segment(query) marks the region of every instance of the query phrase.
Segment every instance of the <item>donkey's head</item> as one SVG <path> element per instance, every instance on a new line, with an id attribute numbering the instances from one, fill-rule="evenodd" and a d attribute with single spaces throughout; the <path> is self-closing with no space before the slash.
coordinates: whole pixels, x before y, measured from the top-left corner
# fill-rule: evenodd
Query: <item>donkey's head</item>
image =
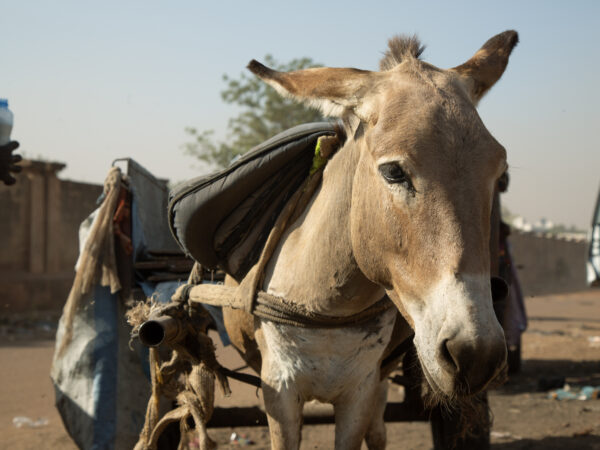
<path id="1" fill-rule="evenodd" d="M 495 183 L 507 167 L 505 150 L 485 128 L 475 108 L 478 101 L 500 77 L 518 40 L 516 31 L 507 31 L 492 38 L 466 63 L 449 70 L 440 69 L 417 59 L 422 49 L 415 38 L 392 39 L 379 73 L 353 69 L 316 68 L 287 73 L 276 72 L 253 61 L 248 68 L 279 91 L 322 109 L 326 114 L 340 116 L 353 124 L 348 145 L 358 146 L 359 153 L 352 189 L 350 228 L 353 254 L 362 273 L 384 288 L 415 331 L 415 343 L 424 373 L 434 391 L 450 396 L 476 393 L 485 387 L 505 365 L 506 351 L 503 332 L 494 314 L 491 297 L 489 240 L 491 207 Z"/>

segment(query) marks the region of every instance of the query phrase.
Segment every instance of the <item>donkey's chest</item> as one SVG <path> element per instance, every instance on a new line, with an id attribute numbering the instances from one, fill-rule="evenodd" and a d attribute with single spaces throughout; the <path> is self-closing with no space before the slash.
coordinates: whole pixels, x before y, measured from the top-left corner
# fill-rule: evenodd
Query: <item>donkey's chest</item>
<path id="1" fill-rule="evenodd" d="M 292 388 L 305 400 L 315 399 L 326 402 L 331 402 L 349 389 L 354 389 L 379 369 L 379 362 L 390 339 L 397 311 L 391 308 L 361 327 L 349 327 L 329 329 L 309 329 L 277 324 L 266 320 L 261 323 L 261 331 L 257 336 L 263 360 L 262 379 L 277 390 Z"/>

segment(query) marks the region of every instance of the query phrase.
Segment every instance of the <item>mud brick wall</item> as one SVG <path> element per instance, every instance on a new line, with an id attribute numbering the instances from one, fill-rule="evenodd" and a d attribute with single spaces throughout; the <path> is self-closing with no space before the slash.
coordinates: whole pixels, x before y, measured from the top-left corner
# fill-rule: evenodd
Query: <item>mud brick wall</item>
<path id="1" fill-rule="evenodd" d="M 514 262 L 516 266 L 520 281 L 525 295 L 539 295 L 579 291 L 587 288 L 586 279 L 586 266 L 587 244 L 586 240 L 572 240 L 534 233 L 523 233 L 513 231 L 509 238 Z"/>
<path id="2" fill-rule="evenodd" d="M 56 260 L 57 265 L 63 270 L 67 270 L 72 271 L 79 254 L 78 240 L 79 227 L 82 221 L 93 211 L 98 208 L 97 201 L 102 192 L 102 186 L 93 184 L 84 183 L 69 181 L 61 181 L 61 188 L 60 219 L 60 235 L 62 235 L 67 239 L 76 241 L 74 246 L 71 242 L 69 245 L 60 244 L 59 249 L 59 254 Z"/>
<path id="3" fill-rule="evenodd" d="M 78 224 L 96 208 L 96 201 L 102 191 L 102 186 L 91 184 L 60 180 L 56 174 L 64 168 L 65 164 L 27 160 L 22 163 L 23 169 L 16 184 L 8 187 L 0 183 L 0 303 L 0 317 L 16 312 L 61 309 L 68 294 L 74 275 L 74 267 L 78 254 Z"/>
<path id="4" fill-rule="evenodd" d="M 30 196 L 30 184 L 27 182 L 20 182 L 8 188 L 1 183 L 0 184 L 0 276 L 7 271 L 24 271 L 28 270 L 29 237 L 30 229 L 29 224 L 30 208 L 28 200 Z"/>

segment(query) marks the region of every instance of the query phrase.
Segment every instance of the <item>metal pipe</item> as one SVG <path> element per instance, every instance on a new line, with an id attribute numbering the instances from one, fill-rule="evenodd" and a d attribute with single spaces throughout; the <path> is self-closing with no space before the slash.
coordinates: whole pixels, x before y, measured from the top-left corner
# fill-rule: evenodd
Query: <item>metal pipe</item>
<path id="1" fill-rule="evenodd" d="M 181 326 L 178 320 L 168 316 L 161 316 L 152 318 L 141 325 L 138 332 L 139 339 L 145 346 L 152 347 L 156 347 L 163 343 L 166 343 L 174 341 L 178 339 L 181 332 Z"/>

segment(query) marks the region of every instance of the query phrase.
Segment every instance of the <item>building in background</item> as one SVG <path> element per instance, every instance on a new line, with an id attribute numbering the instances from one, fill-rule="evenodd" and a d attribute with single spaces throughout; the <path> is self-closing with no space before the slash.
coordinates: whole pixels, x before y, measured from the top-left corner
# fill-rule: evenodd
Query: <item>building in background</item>
<path id="1" fill-rule="evenodd" d="M 24 160 L 21 164 L 23 170 L 17 177 L 17 183 L 11 186 L 0 185 L 0 293 L 1 316 L 34 311 L 59 310 L 65 302 L 74 277 L 74 266 L 78 256 L 78 231 L 80 223 L 96 208 L 96 202 L 102 191 L 101 185 L 59 179 L 57 174 L 67 166 L 61 163 L 31 160 Z"/>

